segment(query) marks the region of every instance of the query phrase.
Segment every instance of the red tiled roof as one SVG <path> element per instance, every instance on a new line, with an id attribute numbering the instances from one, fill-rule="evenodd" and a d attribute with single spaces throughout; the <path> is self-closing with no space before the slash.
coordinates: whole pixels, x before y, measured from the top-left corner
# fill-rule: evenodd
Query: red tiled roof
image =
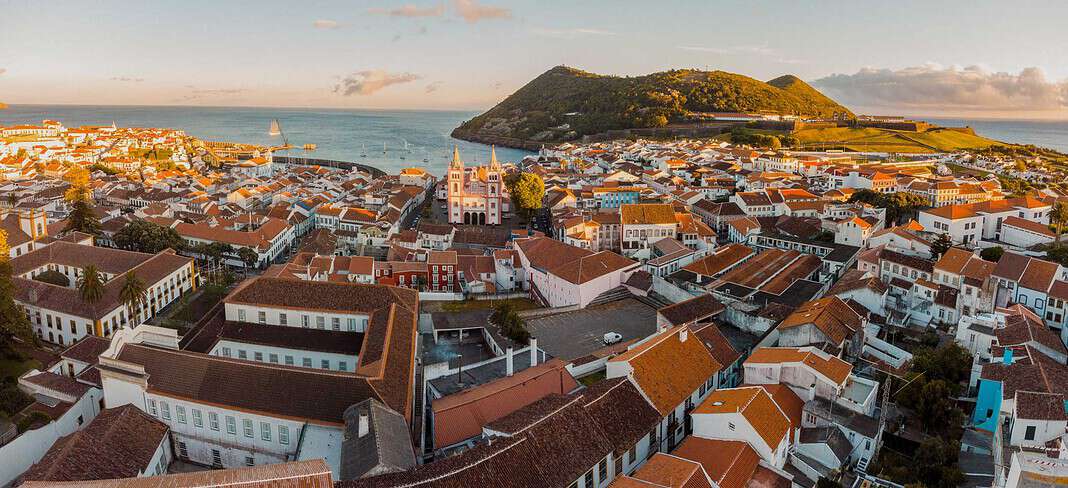
<path id="1" fill-rule="evenodd" d="M 477 387 L 437 399 L 432 402 L 434 417 L 434 447 L 439 449 L 448 447 L 481 434 L 483 427 L 550 394 L 566 394 L 577 388 L 578 384 L 568 372 L 563 361 L 555 359 Z"/>

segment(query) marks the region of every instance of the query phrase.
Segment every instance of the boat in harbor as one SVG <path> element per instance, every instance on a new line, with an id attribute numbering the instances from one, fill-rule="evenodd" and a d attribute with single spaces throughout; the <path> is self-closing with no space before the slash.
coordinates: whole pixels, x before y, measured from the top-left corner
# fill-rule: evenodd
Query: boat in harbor
<path id="1" fill-rule="evenodd" d="M 278 136 L 282 134 L 280 124 L 277 119 L 273 119 L 270 124 L 269 133 L 267 133 L 271 136 Z"/>

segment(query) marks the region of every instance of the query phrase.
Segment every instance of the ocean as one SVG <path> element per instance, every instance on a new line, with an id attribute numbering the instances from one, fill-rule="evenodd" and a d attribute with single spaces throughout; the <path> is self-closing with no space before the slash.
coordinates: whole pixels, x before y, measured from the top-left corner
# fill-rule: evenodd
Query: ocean
<path id="1" fill-rule="evenodd" d="M 937 125 L 951 127 L 968 126 L 973 128 L 978 135 L 1005 142 L 1020 144 L 1030 144 L 1056 150 L 1063 153 L 1068 153 L 1068 121 L 989 119 L 967 119 L 929 118 L 917 117 L 917 119 L 927 121 Z"/>
<path id="2" fill-rule="evenodd" d="M 37 124 L 46 119 L 56 120 L 69 127 L 84 125 L 109 125 L 113 122 L 121 127 L 159 127 L 185 130 L 187 134 L 207 140 L 273 145 L 281 145 L 282 137 L 268 135 L 272 119 L 277 119 L 284 134 L 295 148 L 275 154 L 360 162 L 393 174 L 406 167 L 421 167 L 435 175 L 444 175 L 452 154 L 453 146 L 458 144 L 462 159 L 469 164 L 483 164 L 489 162 L 490 146 L 453 139 L 449 135 L 454 128 L 480 112 L 441 111 L 197 107 L 33 105 L 11 105 L 7 110 L 0 110 L 0 125 Z M 531 152 L 507 148 L 497 148 L 497 158 L 503 162 L 516 162 Z M 309 142 L 318 145 L 315 151 L 304 151 L 301 147 Z"/>
<path id="3" fill-rule="evenodd" d="M 438 176 L 444 174 L 451 156 L 453 145 L 458 145 L 464 160 L 470 164 L 481 164 L 489 161 L 490 148 L 486 145 L 453 139 L 449 135 L 452 129 L 479 112 L 456 111 L 197 107 L 33 105 L 13 105 L 0 112 L 0 125 L 35 124 L 44 119 L 58 120 L 67 126 L 116 124 L 121 126 L 177 128 L 201 139 L 271 145 L 281 145 L 281 137 L 268 135 L 271 120 L 278 119 L 283 132 L 296 148 L 279 154 L 361 162 L 394 174 L 404 167 L 418 166 Z M 982 136 L 1011 143 L 1032 144 L 1068 153 L 1068 121 L 1039 121 L 1031 120 L 922 118 L 938 125 L 951 126 L 971 126 Z M 531 152 L 497 147 L 498 158 L 504 162 L 515 162 Z M 317 144 L 317 150 L 305 151 L 299 148 L 308 143 Z"/>

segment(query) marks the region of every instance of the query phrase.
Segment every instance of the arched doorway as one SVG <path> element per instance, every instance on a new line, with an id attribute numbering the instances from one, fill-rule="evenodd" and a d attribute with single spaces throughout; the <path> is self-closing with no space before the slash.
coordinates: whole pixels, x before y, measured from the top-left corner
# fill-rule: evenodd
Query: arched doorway
<path id="1" fill-rule="evenodd" d="M 481 212 L 478 215 L 478 224 L 481 225 L 485 225 L 486 221 L 486 217 L 485 213 Z"/>
<path id="2" fill-rule="evenodd" d="M 464 224 L 466 225 L 471 223 L 471 216 L 470 212 L 465 212 L 464 215 Z"/>

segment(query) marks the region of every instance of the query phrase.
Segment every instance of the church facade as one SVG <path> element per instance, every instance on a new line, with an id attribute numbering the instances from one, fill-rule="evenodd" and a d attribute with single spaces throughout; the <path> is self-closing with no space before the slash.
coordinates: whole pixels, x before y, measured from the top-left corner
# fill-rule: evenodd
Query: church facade
<path id="1" fill-rule="evenodd" d="M 458 148 L 454 148 L 454 152 L 447 176 L 447 198 L 448 220 L 450 224 L 477 225 L 498 225 L 502 223 L 503 214 L 509 210 L 510 200 L 503 182 L 504 175 L 495 153 L 495 149 L 491 149 L 491 160 L 489 165 L 466 168 L 459 155 Z"/>

